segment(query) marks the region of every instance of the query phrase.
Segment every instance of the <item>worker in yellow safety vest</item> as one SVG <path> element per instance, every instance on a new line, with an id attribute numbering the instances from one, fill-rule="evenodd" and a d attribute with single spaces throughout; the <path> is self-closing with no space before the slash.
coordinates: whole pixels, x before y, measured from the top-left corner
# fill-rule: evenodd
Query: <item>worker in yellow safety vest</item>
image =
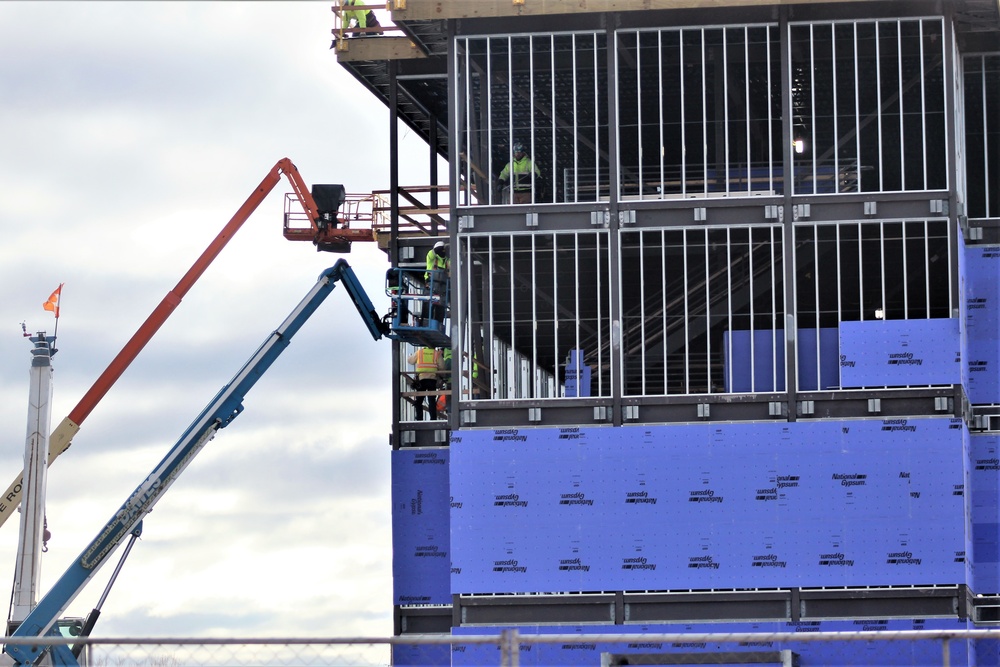
<path id="1" fill-rule="evenodd" d="M 450 261 L 448 245 L 443 241 L 437 241 L 432 248 L 426 255 L 426 264 L 425 281 L 430 281 L 432 271 L 441 271 L 445 273 L 436 276 L 435 280 L 442 280 L 446 278 L 450 268 Z"/>
<path id="2" fill-rule="evenodd" d="M 416 386 L 417 391 L 424 392 L 435 392 L 438 388 L 438 371 L 443 369 L 442 351 L 427 346 L 416 349 L 408 358 L 408 362 L 414 365 L 417 377 Z M 437 396 L 429 394 L 425 396 L 418 396 L 416 403 L 416 421 L 423 421 L 424 403 L 427 404 L 431 420 L 437 420 Z"/>
<path id="3" fill-rule="evenodd" d="M 373 11 L 367 9 L 355 10 L 346 8 L 353 6 L 363 6 L 367 4 L 367 0 L 343 0 L 341 17 L 344 30 L 346 31 L 352 28 L 352 20 L 356 25 L 353 27 L 361 30 L 352 30 L 357 36 L 366 37 L 375 34 L 381 34 L 381 30 L 370 32 L 366 30 L 381 27 Z"/>
<path id="4" fill-rule="evenodd" d="M 442 302 L 446 299 L 448 282 L 450 271 L 450 261 L 448 245 L 443 241 L 437 241 L 426 256 L 426 270 L 424 275 L 425 283 L 431 295 L 430 319 L 439 323 L 443 321 L 447 313 L 447 304 Z"/>
<path id="5" fill-rule="evenodd" d="M 528 155 L 523 143 L 517 141 L 512 148 L 513 160 L 505 166 L 499 175 L 499 180 L 505 184 L 509 181 L 511 186 L 512 194 L 511 203 L 516 204 L 532 203 L 532 196 L 533 186 L 540 183 L 542 176 L 541 172 Z"/>
<path id="6" fill-rule="evenodd" d="M 472 362 L 472 398 L 477 399 L 481 397 L 481 389 L 478 384 L 479 368 L 478 360 L 475 352 L 474 351 Z"/>

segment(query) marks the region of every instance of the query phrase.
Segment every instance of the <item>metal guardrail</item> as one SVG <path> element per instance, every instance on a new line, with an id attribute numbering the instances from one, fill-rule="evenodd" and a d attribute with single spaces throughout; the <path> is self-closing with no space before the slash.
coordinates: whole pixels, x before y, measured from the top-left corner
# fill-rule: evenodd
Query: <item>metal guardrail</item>
<path id="1" fill-rule="evenodd" d="M 397 190 L 399 197 L 398 220 L 399 235 L 410 236 L 422 235 L 435 236 L 447 234 L 451 208 L 447 202 L 448 185 L 437 186 L 400 186 Z M 374 240 L 387 239 L 391 231 L 391 190 L 378 190 L 365 194 L 346 194 L 338 216 L 345 229 L 358 230 L 371 230 Z M 293 193 L 285 193 L 284 226 L 286 231 L 292 230 L 311 231 L 311 225 L 305 213 L 301 211 Z"/>

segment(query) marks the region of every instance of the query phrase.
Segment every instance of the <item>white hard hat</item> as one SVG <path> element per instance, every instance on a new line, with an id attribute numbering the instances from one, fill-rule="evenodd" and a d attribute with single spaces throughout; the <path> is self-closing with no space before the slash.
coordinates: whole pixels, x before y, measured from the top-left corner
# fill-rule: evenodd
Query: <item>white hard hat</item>
<path id="1" fill-rule="evenodd" d="M 444 247 L 445 243 L 443 241 L 439 241 L 434 244 L 433 248 L 436 250 Z"/>

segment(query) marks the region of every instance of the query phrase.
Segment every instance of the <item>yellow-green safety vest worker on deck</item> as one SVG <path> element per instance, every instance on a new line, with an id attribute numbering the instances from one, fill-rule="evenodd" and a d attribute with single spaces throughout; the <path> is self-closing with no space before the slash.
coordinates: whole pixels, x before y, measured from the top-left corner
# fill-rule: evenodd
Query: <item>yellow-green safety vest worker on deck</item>
<path id="1" fill-rule="evenodd" d="M 342 9 L 342 24 L 345 28 L 350 27 L 351 18 L 357 22 L 357 27 L 362 28 L 367 28 L 367 22 L 366 17 L 368 9 L 358 10 L 354 10 Z M 342 7 L 344 7 L 367 4 L 366 0 L 344 0 Z"/>
<path id="2" fill-rule="evenodd" d="M 520 159 L 515 159 L 503 168 L 499 176 L 500 181 L 507 181 L 513 172 L 513 182 L 512 184 L 514 191 L 530 191 L 532 186 L 531 179 L 531 173 L 534 172 L 537 178 L 541 177 L 540 170 L 533 163 L 530 157 L 525 155 Z"/>

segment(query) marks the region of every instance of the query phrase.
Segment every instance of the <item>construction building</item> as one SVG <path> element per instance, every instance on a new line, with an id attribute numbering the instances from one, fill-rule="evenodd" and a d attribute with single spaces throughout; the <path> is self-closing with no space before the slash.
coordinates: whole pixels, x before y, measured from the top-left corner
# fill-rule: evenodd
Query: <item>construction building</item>
<path id="1" fill-rule="evenodd" d="M 529 632 L 592 633 L 951 629 L 989 627 L 1000 621 L 1000 12 L 997 0 L 788 1 L 720 0 L 389 0 L 393 24 L 365 40 L 337 27 L 337 60 L 390 109 L 391 233 L 384 240 L 392 266 L 422 271 L 428 249 L 443 239 L 452 249 L 447 333 L 453 360 L 438 419 L 417 419 L 417 403 L 431 397 L 412 389 L 411 346 L 396 344 L 392 445 L 395 633 L 475 634 L 507 627 Z M 831 656 L 827 644 L 787 644 L 801 664 L 923 664 L 922 647 L 860 644 Z M 398 182 L 399 125 L 426 139 L 431 182 L 416 190 Z M 600 664 L 601 645 L 569 643 L 523 653 L 520 664 Z M 952 664 L 1000 663 L 995 641 L 953 642 Z M 438 655 L 441 664 L 485 664 L 496 651 L 470 646 Z M 681 644 L 656 649 L 679 656 L 709 649 Z M 418 660 L 399 649 L 397 665 Z"/>

